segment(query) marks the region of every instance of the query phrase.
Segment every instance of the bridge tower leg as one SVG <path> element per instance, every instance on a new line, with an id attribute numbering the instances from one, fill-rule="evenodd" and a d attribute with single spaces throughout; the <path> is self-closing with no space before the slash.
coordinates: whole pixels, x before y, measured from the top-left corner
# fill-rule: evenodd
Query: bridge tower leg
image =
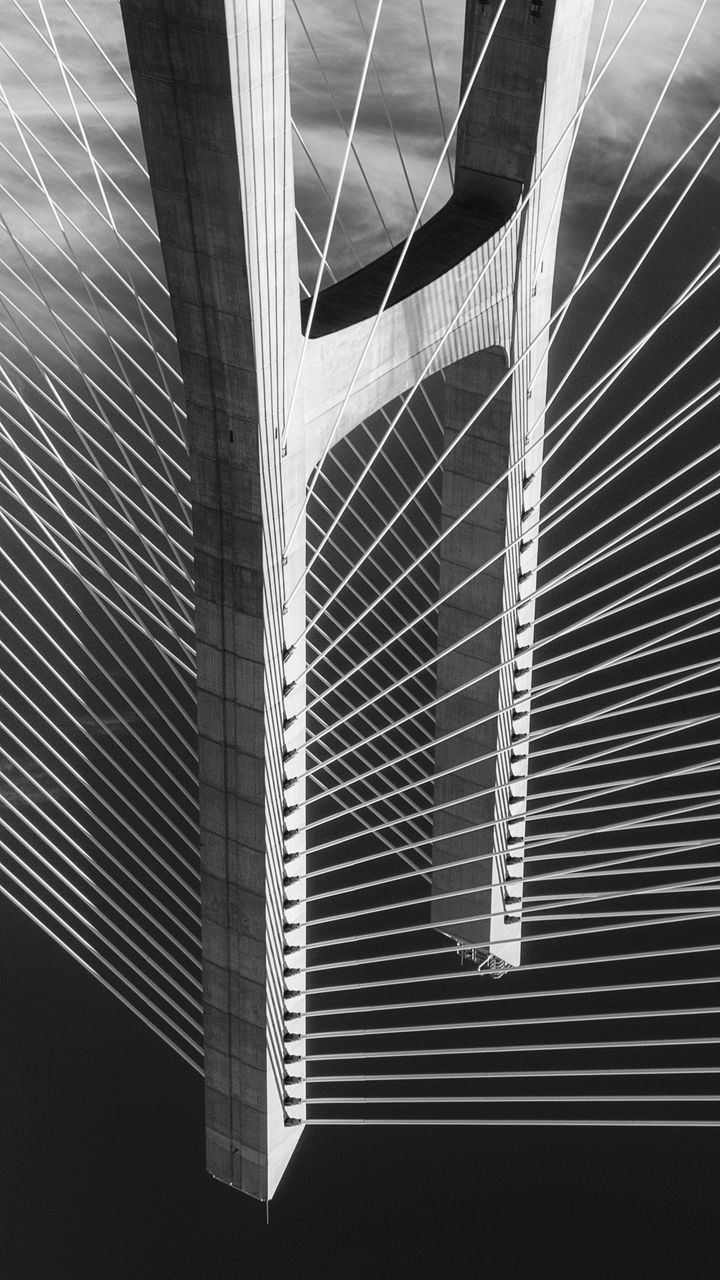
<path id="1" fill-rule="evenodd" d="M 303 772 L 305 720 L 305 594 L 295 589 L 305 572 L 304 504 L 308 479 L 331 437 L 334 442 L 413 383 L 445 330 L 452 330 L 432 368 L 449 367 L 445 409 L 447 437 L 462 430 L 469 408 L 541 331 L 549 315 L 556 233 L 568 140 L 556 146 L 576 106 L 592 0 L 509 0 L 460 123 L 454 197 L 415 237 L 354 386 L 351 379 L 397 257 L 397 250 L 321 295 L 295 395 L 302 344 L 283 0 L 121 0 L 177 336 L 187 404 L 195 553 L 207 1157 L 209 1172 L 260 1199 L 272 1196 L 303 1127 L 284 1110 L 284 927 L 290 923 L 302 947 L 303 901 L 287 904 L 283 881 L 286 848 L 303 871 L 303 836 L 284 837 L 284 804 L 303 813 L 303 784 L 297 780 L 284 800 L 284 755 L 291 751 L 295 774 Z M 453 586 L 464 568 L 511 544 L 501 572 L 482 576 L 439 613 L 439 650 L 502 608 L 508 612 L 483 655 L 471 644 L 438 661 L 438 687 L 449 690 L 467 681 L 480 660 L 500 667 L 492 697 L 507 708 L 495 728 L 496 782 L 517 774 L 506 813 L 500 791 L 493 812 L 503 819 L 496 858 L 462 881 L 448 863 L 463 856 L 464 840 L 436 841 L 437 892 L 465 888 L 477 915 L 483 893 L 492 902 L 493 928 L 465 929 L 440 898 L 432 906 L 434 922 L 464 945 L 484 946 L 508 963 L 519 963 L 519 908 L 508 907 L 504 848 L 522 833 L 524 796 L 522 737 L 527 708 L 533 585 L 544 384 L 542 340 L 475 428 L 458 441 L 457 467 L 447 466 L 443 479 L 443 522 L 464 507 L 465 484 L 485 485 L 511 461 L 524 459 L 511 475 L 492 529 L 469 517 L 444 544 L 440 582 Z M 449 822 L 478 826 L 478 804 L 463 800 L 489 773 L 461 763 L 479 754 L 473 730 L 456 739 L 461 794 L 444 781 L 435 788 Z M 462 82 L 466 81 L 497 7 L 468 0 Z M 472 698 L 449 700 L 438 716 L 438 733 L 477 718 Z M 447 767 L 439 746 L 435 768 Z M 284 559 L 287 535 L 298 528 Z"/>

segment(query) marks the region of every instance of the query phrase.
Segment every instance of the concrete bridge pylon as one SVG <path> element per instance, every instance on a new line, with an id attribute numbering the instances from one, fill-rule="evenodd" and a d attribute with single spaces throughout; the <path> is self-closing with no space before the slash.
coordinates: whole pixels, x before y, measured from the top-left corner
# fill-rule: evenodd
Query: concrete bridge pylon
<path id="1" fill-rule="evenodd" d="M 284 0 L 121 0 L 174 318 L 187 404 L 195 557 L 207 1161 L 210 1173 L 260 1199 L 272 1197 L 302 1130 L 302 1111 L 285 1107 L 284 930 L 290 924 L 302 955 L 303 899 L 286 897 L 285 858 L 290 851 L 294 875 L 305 869 L 302 835 L 286 839 L 285 810 L 304 813 L 306 573 L 305 507 L 310 476 L 328 451 L 367 417 L 410 388 L 426 367 L 445 370 L 442 407 L 446 446 L 457 441 L 442 475 L 442 526 L 456 526 L 441 545 L 439 599 L 466 578 L 473 566 L 497 554 L 502 570 L 479 575 L 438 608 L 438 655 L 500 614 L 502 621 L 437 662 L 437 693 L 450 693 L 483 667 L 500 669 L 481 689 L 438 704 L 435 797 L 431 922 L 461 945 L 515 966 L 520 962 L 521 904 L 507 887 L 518 869 L 506 857 L 523 833 L 527 760 L 522 741 L 527 728 L 547 344 L 557 230 L 574 112 L 578 102 L 592 0 L 506 0 L 458 126 L 453 197 L 414 237 L 382 315 L 377 313 L 396 266 L 400 247 L 320 294 L 309 337 L 299 289 Z M 461 91 L 468 83 L 500 5 L 467 0 Z M 455 523 L 480 488 L 497 484 L 492 520 L 476 512 Z M 443 832 L 483 822 L 485 811 L 496 822 L 490 833 L 444 842 Z M 516 370 L 468 431 L 465 425 L 511 364 Z M 480 731 L 470 727 L 485 707 L 506 709 Z M 490 803 L 462 799 L 487 784 L 496 789 Z M 462 868 L 443 865 L 479 853 L 494 856 Z M 481 748 L 493 754 L 491 765 L 470 765 Z M 472 913 L 492 918 L 463 924 Z"/>

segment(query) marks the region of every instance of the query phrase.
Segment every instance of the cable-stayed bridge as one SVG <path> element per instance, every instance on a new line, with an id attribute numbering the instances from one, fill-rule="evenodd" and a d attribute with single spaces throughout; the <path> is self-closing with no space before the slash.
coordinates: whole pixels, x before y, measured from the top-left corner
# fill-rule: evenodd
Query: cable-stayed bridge
<path id="1" fill-rule="evenodd" d="M 716 1123 L 716 1021 L 716 533 L 714 280 L 718 229 L 702 215 L 702 192 L 717 182 L 718 105 L 701 74 L 719 31 L 710 5 L 687 4 L 669 32 L 665 7 L 653 2 L 598 6 L 585 61 L 592 5 L 500 0 L 445 18 L 431 2 L 343 5 L 331 21 L 312 4 L 124 5 L 132 79 L 120 33 L 71 3 L 16 4 L 4 44 L 2 385 L 5 727 L 3 891 L 206 1075 L 209 1168 L 260 1197 L 271 1194 L 303 1123 Z M 635 131 L 615 163 L 586 141 L 584 177 L 610 192 L 551 284 L 564 180 L 582 208 L 582 171 L 572 157 L 641 52 L 650 66 Z"/>

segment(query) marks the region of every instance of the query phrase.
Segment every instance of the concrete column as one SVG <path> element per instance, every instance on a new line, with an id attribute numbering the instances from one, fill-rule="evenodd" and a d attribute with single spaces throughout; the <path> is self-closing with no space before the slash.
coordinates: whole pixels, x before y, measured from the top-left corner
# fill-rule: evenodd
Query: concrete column
<path id="1" fill-rule="evenodd" d="M 489 916 L 493 869 L 497 726 L 500 683 L 501 625 L 497 620 L 502 610 L 505 563 L 504 555 L 508 486 L 507 477 L 511 413 L 511 387 L 508 381 L 455 447 L 443 470 L 441 530 L 453 529 L 441 544 L 439 599 L 488 561 L 489 568 L 458 591 L 438 611 L 437 647 L 439 655 L 460 640 L 461 644 L 437 663 L 437 707 L 435 773 L 453 772 L 435 782 L 434 803 L 443 807 L 434 815 L 431 919 L 437 928 L 473 948 L 489 946 L 490 919 L 464 921 L 464 916 Z M 498 386 L 508 366 L 503 352 L 487 351 L 466 358 L 446 370 L 442 408 L 446 449 L 474 414 L 481 402 Z M 488 496 L 471 515 L 457 523 L 459 518 L 486 491 Z M 442 871 L 444 864 L 472 858 L 477 861 Z M 470 680 L 479 680 L 460 695 L 447 696 Z M 467 799 L 482 791 L 487 794 L 475 799 Z"/>

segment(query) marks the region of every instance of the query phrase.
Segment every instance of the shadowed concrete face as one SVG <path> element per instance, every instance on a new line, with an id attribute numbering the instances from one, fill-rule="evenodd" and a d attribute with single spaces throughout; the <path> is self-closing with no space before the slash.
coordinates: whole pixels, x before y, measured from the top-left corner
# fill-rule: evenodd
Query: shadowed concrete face
<path id="1" fill-rule="evenodd" d="M 494 841 L 493 828 L 498 729 L 496 716 L 500 693 L 499 664 L 502 645 L 501 624 L 511 411 L 511 387 L 506 382 L 462 439 L 457 435 L 503 378 L 507 364 L 502 352 L 485 352 L 470 356 L 446 370 L 442 408 L 446 449 L 458 441 L 442 471 L 442 531 L 452 530 L 441 544 L 439 599 L 489 560 L 489 568 L 462 587 L 438 611 L 437 652 L 453 651 L 438 659 L 435 766 L 436 780 L 433 834 L 432 922 L 440 930 L 475 948 L 489 946 Z M 463 519 L 459 519 L 493 485 L 490 497 Z M 461 695 L 447 697 L 471 678 L 478 681 Z M 445 842 L 442 836 L 460 832 Z"/>

